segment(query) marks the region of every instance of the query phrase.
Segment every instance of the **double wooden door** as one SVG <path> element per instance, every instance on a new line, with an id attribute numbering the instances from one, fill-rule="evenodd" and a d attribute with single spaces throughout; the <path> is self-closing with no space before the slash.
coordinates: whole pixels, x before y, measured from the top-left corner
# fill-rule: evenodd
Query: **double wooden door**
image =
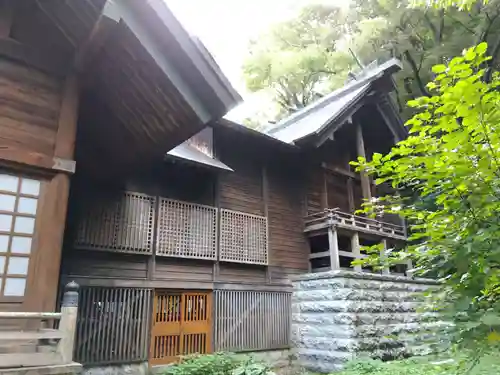
<path id="1" fill-rule="evenodd" d="M 212 345 L 211 341 L 212 309 L 212 294 L 208 292 L 189 292 L 155 291 L 152 322 L 153 323 L 151 341 L 150 365 L 159 365 L 171 363 L 177 361 L 181 355 L 210 353 Z"/>

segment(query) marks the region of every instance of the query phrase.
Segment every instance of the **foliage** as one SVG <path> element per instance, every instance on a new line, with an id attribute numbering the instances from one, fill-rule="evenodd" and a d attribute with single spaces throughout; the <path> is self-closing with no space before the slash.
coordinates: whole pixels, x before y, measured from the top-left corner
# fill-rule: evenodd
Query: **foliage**
<path id="1" fill-rule="evenodd" d="M 180 363 L 166 368 L 161 375 L 262 375 L 271 374 L 270 369 L 264 364 L 255 361 L 250 357 L 244 356 L 240 356 L 230 353 L 218 353 L 207 355 L 195 355 L 184 357 Z"/>
<path id="2" fill-rule="evenodd" d="M 404 64 L 403 71 L 396 76 L 398 105 L 405 119 L 411 117 L 412 112 L 406 110 L 404 103 L 421 95 L 430 96 L 426 84 L 433 79 L 432 66 L 448 62 L 454 56 L 473 45 L 486 41 L 490 46 L 488 52 L 493 58 L 488 63 L 493 72 L 499 68 L 497 59 L 500 54 L 500 0 L 473 1 L 467 11 L 454 7 L 437 8 L 426 6 L 416 8 L 414 0 L 349 0 L 349 6 L 340 8 L 329 5 L 317 5 L 304 8 L 303 12 L 296 18 L 277 25 L 251 44 L 249 57 L 244 66 L 243 73 L 250 91 L 265 89 L 271 90 L 281 110 L 278 118 L 296 110 L 317 99 L 318 94 L 324 94 L 344 84 L 351 73 L 357 74 L 361 69 L 360 65 L 368 65 L 375 60 L 381 62 L 393 57 L 399 58 Z M 441 0 L 438 5 L 447 5 L 452 0 Z M 436 1 L 422 0 L 427 4 L 437 4 Z M 466 4 L 462 0 L 454 3 Z"/>
<path id="3" fill-rule="evenodd" d="M 275 100 L 280 106 L 283 114 L 289 113 L 305 106 L 316 99 L 318 93 L 330 90 L 325 86 L 326 78 L 335 74 L 339 68 L 339 64 L 343 61 L 350 61 L 345 54 L 338 51 L 337 43 L 346 31 L 345 19 L 341 9 L 333 6 L 319 5 L 312 5 L 304 8 L 296 18 L 276 25 L 258 40 L 251 43 L 249 57 L 243 66 L 243 70 L 247 86 L 250 91 L 256 91 L 270 88 L 274 93 Z"/>
<path id="4" fill-rule="evenodd" d="M 374 360 L 355 361 L 349 364 L 345 370 L 334 374 L 343 375 L 454 375 L 466 373 L 469 375 L 488 375 L 495 374 L 500 372 L 500 361 L 496 358 L 492 356 L 483 359 L 469 372 L 467 372 L 468 368 L 466 363 L 458 361 L 453 362 L 449 361 L 434 361 L 441 364 L 433 364 L 432 360 L 428 358 L 409 359 L 401 361 L 385 362 Z"/>
<path id="5" fill-rule="evenodd" d="M 449 63 L 433 66 L 435 80 L 427 85 L 433 96 L 420 98 L 409 103 L 419 112 L 406 124 L 410 133 L 407 139 L 399 143 L 386 155 L 374 154 L 370 163 L 362 158 L 353 164 L 376 177 L 376 184 L 388 182 L 404 194 L 377 198 L 364 208 L 369 214 L 398 213 L 411 224 L 410 246 L 400 251 L 389 250 L 382 256 L 372 250 L 365 262 L 380 266 L 401 262 L 410 258 L 415 262 L 417 275 L 438 277 L 443 283 L 442 289 L 429 295 L 432 308 L 441 310 L 454 321 L 457 335 L 455 342 L 460 346 L 474 350 L 476 354 L 490 349 L 500 343 L 500 199 L 500 103 L 500 77 L 495 73 L 491 82 L 484 81 L 485 67 L 490 58 L 486 57 L 487 45 L 483 43 L 464 52 L 463 56 L 454 58 Z M 405 190 L 413 193 L 405 195 Z M 426 202 L 430 198 L 433 204 Z"/>
<path id="6" fill-rule="evenodd" d="M 473 5 L 477 3 L 477 0 L 414 0 L 414 6 L 434 6 L 439 8 L 456 7 L 463 9 L 469 10 Z M 483 3 L 487 4 L 489 0 L 483 0 Z"/>

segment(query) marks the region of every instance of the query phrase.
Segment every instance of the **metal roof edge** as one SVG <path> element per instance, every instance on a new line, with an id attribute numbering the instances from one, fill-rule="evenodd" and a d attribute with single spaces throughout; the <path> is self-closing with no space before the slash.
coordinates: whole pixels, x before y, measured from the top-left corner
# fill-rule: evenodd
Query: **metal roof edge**
<path id="1" fill-rule="evenodd" d="M 163 0 L 146 0 L 146 4 L 156 15 L 161 22 L 161 27 L 165 29 L 174 39 L 185 59 L 189 61 L 196 70 L 195 75 L 201 79 L 199 84 L 206 87 L 198 89 L 194 88 L 197 93 L 202 95 L 202 101 L 208 103 L 207 110 L 212 113 L 213 118 L 217 118 L 224 115 L 242 101 L 242 98 L 229 81 L 204 45 L 201 48 L 202 42 L 193 38 L 183 26 Z M 135 0 L 129 0 L 128 4 L 136 5 Z M 209 104 L 214 103 L 214 99 L 217 99 L 219 105 Z"/>
<path id="2" fill-rule="evenodd" d="M 387 74 L 391 75 L 402 69 L 402 63 L 397 59 L 393 58 L 378 66 L 377 73 L 370 76 L 364 77 L 358 81 L 354 81 L 350 84 L 344 86 L 328 94 L 286 118 L 279 123 L 274 127 L 266 131 L 266 134 L 272 135 L 274 133 L 288 126 L 292 123 L 304 117 L 314 110 L 321 108 L 342 96 L 359 88 L 364 85 L 380 78 Z"/>

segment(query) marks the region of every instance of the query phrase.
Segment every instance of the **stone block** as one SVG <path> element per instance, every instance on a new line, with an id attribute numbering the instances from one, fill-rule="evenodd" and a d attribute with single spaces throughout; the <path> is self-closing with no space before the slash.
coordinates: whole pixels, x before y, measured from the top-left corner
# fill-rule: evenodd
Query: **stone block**
<path id="1" fill-rule="evenodd" d="M 341 271 L 333 271 L 319 274 L 300 275 L 294 283 L 294 292 L 292 298 L 292 339 L 298 364 L 312 371 L 330 372 L 340 368 L 344 362 L 357 356 L 369 356 L 376 358 L 388 359 L 400 356 L 407 356 L 413 353 L 426 353 L 430 346 L 424 343 L 435 341 L 431 333 L 442 330 L 442 324 L 435 313 L 420 314 L 416 311 L 422 304 L 422 292 L 430 288 L 436 288 L 437 282 L 422 279 L 414 280 L 398 276 L 378 275 Z"/>

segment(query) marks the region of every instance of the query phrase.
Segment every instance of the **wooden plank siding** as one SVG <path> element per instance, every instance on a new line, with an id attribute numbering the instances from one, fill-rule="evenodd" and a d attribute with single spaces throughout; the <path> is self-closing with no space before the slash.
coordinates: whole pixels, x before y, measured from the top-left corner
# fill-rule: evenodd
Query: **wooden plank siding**
<path id="1" fill-rule="evenodd" d="M 282 273 L 288 275 L 289 269 L 296 270 L 301 270 L 306 273 L 308 269 L 308 260 L 309 248 L 307 240 L 303 232 L 304 200 L 304 187 L 300 178 L 300 168 L 287 170 L 282 167 L 277 165 L 269 169 L 268 175 L 269 185 L 269 217 L 270 267 L 282 267 Z"/>
<path id="2" fill-rule="evenodd" d="M 63 274 L 69 277 L 88 277 L 110 279 L 108 278 L 127 279 L 146 279 L 147 275 L 147 258 L 140 255 L 132 255 L 117 253 L 92 251 L 88 250 L 73 250 L 71 251 L 65 251 L 62 269 Z"/>
<path id="3" fill-rule="evenodd" d="M 0 140 L 3 155 L 8 149 L 39 153 L 48 156 L 53 156 L 58 125 L 58 121 L 62 91 L 62 82 L 58 79 L 29 67 L 4 59 L 0 57 Z"/>
<path id="4" fill-rule="evenodd" d="M 209 288 L 218 283 L 227 284 L 243 284 L 256 286 L 289 284 L 288 276 L 307 272 L 309 247 L 303 231 L 303 217 L 305 213 L 305 185 L 301 178 L 303 165 L 297 166 L 285 158 L 274 160 L 271 153 L 254 154 L 254 150 L 260 146 L 249 142 L 246 147 L 237 141 L 233 143 L 224 138 L 216 141 L 216 153 L 222 161 L 231 167 L 235 172 L 211 172 L 212 176 L 206 173 L 193 173 L 197 168 L 179 163 L 174 166 L 164 168 L 152 178 L 150 173 L 130 178 L 131 182 L 122 184 L 128 187 L 133 186 L 140 193 L 159 193 L 179 200 L 178 190 L 187 195 L 188 187 L 200 189 L 189 201 L 196 196 L 205 197 L 217 193 L 220 198 L 220 207 L 254 215 L 268 216 L 268 236 L 269 258 L 268 266 L 195 259 L 181 259 L 156 255 L 155 262 L 150 262 L 149 255 L 129 256 L 125 254 L 107 254 L 103 252 L 80 250 L 73 250 L 70 241 L 67 242 L 64 266 L 62 271 L 66 279 L 72 276 L 103 279 L 115 278 L 115 285 L 130 286 L 131 280 L 137 280 L 137 285 L 169 285 L 175 281 L 178 286 L 205 283 Z M 216 173 L 219 176 L 218 191 L 213 192 Z M 90 182 L 86 181 L 83 185 L 75 187 L 80 194 Z M 165 178 L 165 171 L 174 169 L 179 172 L 166 174 L 176 178 Z M 73 200 L 85 204 L 83 199 L 74 195 Z M 209 206 L 215 204 L 204 199 Z M 148 262 L 151 270 L 148 278 Z"/>

